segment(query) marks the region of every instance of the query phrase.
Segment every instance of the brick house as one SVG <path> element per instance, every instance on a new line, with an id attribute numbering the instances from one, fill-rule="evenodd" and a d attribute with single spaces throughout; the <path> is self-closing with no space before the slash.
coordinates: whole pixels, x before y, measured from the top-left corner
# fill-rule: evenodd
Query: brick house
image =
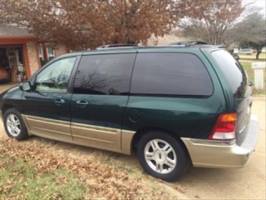
<path id="1" fill-rule="evenodd" d="M 32 74 L 42 66 L 42 64 L 53 58 L 61 55 L 67 52 L 67 49 L 62 45 L 58 45 L 55 47 L 43 42 L 38 41 L 38 40 L 35 36 L 31 34 L 25 29 L 19 28 L 14 26 L 6 25 L 0 25 L 0 82 L 20 82 L 24 80 L 29 78 Z"/>

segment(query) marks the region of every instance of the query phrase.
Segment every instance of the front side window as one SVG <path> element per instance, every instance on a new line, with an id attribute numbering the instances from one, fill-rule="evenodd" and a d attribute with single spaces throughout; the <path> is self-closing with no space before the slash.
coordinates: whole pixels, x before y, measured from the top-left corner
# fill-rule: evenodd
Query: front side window
<path id="1" fill-rule="evenodd" d="M 116 95 L 121 95 L 129 93 L 130 77 L 134 63 L 135 58 L 135 54 L 117 54 L 97 55 L 93 55 L 85 56 L 81 59 L 75 79 L 73 89 L 75 93 L 85 94 Z"/>
<path id="2" fill-rule="evenodd" d="M 75 57 L 71 57 L 69 58 L 65 58 L 54 62 L 43 70 L 37 75 L 35 83 L 36 87 L 36 91 L 43 92 L 58 92 L 63 93 L 67 92 L 67 89 L 70 76 L 75 63 L 76 58 Z"/>
<path id="3" fill-rule="evenodd" d="M 212 82 L 206 68 L 198 57 L 192 54 L 184 53 L 142 53 L 137 56 L 136 64 L 133 75 L 132 88 L 131 93 L 138 95 L 173 95 L 204 96 L 208 96 L 212 94 L 213 89 Z"/>

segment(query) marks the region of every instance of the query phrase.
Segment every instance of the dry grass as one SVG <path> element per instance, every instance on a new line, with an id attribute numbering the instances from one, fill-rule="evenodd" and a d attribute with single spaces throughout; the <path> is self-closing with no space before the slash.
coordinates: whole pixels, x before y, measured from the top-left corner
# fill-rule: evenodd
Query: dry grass
<path id="1" fill-rule="evenodd" d="M 86 157 L 68 156 L 64 150 L 55 148 L 48 143 L 41 143 L 40 141 L 33 139 L 29 141 L 19 143 L 19 142 L 10 139 L 0 140 L 0 199 L 68 199 L 119 199 L 123 200 L 128 199 L 178 199 L 180 192 L 179 188 L 173 189 L 174 188 L 161 187 L 161 181 L 156 182 L 153 178 L 149 178 L 145 175 L 127 171 L 127 167 L 120 166 L 110 160 L 98 159 L 94 159 L 90 156 Z"/>
<path id="2" fill-rule="evenodd" d="M 261 53 L 259 56 L 259 60 L 256 60 L 256 54 L 254 53 L 250 55 L 244 54 L 239 54 L 240 59 L 242 60 L 246 60 L 249 61 L 247 60 L 252 61 L 266 61 L 266 53 Z"/>

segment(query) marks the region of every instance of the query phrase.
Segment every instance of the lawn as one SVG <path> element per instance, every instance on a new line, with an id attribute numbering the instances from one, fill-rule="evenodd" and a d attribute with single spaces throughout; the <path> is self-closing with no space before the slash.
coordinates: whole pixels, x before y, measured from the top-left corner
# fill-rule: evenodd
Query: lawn
<path id="1" fill-rule="evenodd" d="M 253 61 L 258 61 L 258 60 L 256 60 L 256 54 L 255 53 L 251 55 L 243 54 L 239 54 L 240 59 L 242 60 Z M 259 57 L 259 62 L 260 61 L 266 61 L 266 53 L 261 53 Z"/>
<path id="2" fill-rule="evenodd" d="M 56 143 L 37 138 L 32 138 L 23 142 L 19 142 L 9 139 L 0 139 L 0 200 L 60 200 L 84 200 L 88 199 L 115 200 L 151 199 L 155 200 L 166 199 L 181 199 L 178 197 L 183 196 L 182 191 L 177 185 L 175 188 L 167 187 L 162 187 L 161 182 L 143 173 L 138 166 L 130 164 L 126 156 L 84 148 L 85 154 L 81 153 L 83 150 L 76 146 L 64 145 L 58 148 Z M 124 161 L 118 161 L 120 158 L 127 159 Z"/>
<path id="3" fill-rule="evenodd" d="M 0 199 L 24 199 L 31 200 L 62 199 L 66 200 L 75 199 L 84 199 L 86 188 L 73 173 L 67 170 L 60 168 L 50 171 L 42 170 L 35 166 L 35 164 L 20 158 L 16 158 L 4 153 L 0 155 Z"/>

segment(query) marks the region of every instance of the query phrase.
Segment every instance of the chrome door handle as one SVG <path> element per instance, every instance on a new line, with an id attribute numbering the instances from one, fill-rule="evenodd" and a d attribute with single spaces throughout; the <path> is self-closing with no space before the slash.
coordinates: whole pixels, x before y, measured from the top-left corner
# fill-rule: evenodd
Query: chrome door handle
<path id="1" fill-rule="evenodd" d="M 55 99 L 55 104 L 60 105 L 60 104 L 64 104 L 65 102 L 65 100 L 61 98 L 57 98 L 59 99 Z"/>
<path id="2" fill-rule="evenodd" d="M 77 103 L 75 104 L 84 105 L 88 105 L 88 101 L 84 100 L 79 100 L 75 102 Z"/>

